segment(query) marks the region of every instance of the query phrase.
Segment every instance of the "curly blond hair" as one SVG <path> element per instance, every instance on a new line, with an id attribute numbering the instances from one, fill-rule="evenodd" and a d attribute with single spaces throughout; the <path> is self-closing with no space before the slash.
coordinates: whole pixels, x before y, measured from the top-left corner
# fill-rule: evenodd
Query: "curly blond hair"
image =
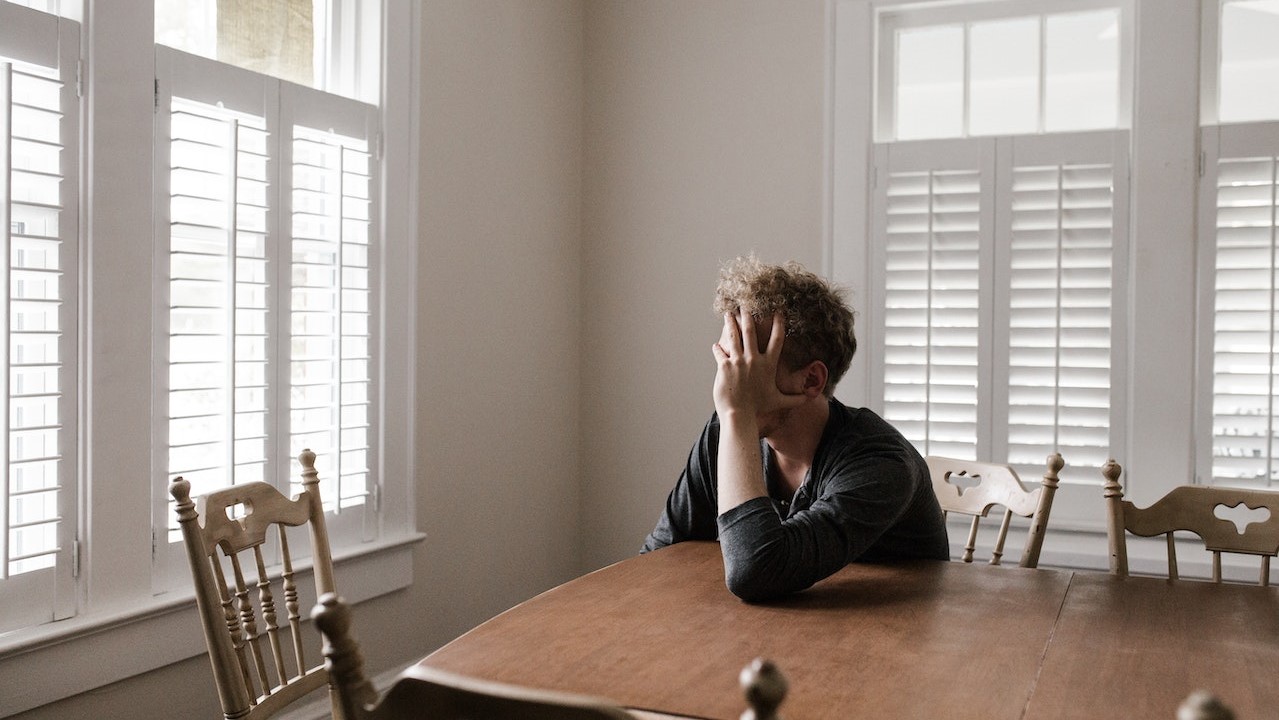
<path id="1" fill-rule="evenodd" d="M 732 260 L 722 267 L 713 308 L 717 314 L 734 313 L 743 307 L 756 319 L 767 318 L 779 311 L 783 313 L 786 331 L 781 359 L 788 369 L 796 370 L 815 360 L 823 362 L 829 371 L 825 394 L 832 396 L 836 385 L 848 369 L 856 349 L 853 311 L 845 302 L 843 289 L 832 285 L 794 261 L 779 265 L 764 264 L 754 254 Z"/>

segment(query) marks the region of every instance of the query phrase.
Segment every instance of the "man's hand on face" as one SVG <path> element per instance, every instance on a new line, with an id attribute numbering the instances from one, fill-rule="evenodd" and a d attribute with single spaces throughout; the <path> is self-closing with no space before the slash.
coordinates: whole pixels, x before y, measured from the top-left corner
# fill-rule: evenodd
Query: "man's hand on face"
<path id="1" fill-rule="evenodd" d="M 797 406 L 807 398 L 803 393 L 789 394 L 781 392 L 777 384 L 777 374 L 785 333 L 785 322 L 780 312 L 774 314 L 767 346 L 761 352 L 753 316 L 742 307 L 736 314 L 725 313 L 722 337 L 711 348 L 717 363 L 717 371 L 714 388 L 714 400 L 717 411 L 722 418 L 731 414 L 741 413 L 745 417 L 757 418 L 768 413 Z"/>

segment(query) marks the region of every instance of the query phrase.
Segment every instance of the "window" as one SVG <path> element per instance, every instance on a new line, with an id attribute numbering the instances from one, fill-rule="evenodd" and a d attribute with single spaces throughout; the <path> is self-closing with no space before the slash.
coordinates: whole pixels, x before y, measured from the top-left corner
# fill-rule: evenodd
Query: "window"
<path id="1" fill-rule="evenodd" d="M 0 351 L 4 403 L 0 465 L 4 471 L 0 509 L 0 604 L 7 609 L 0 617 L 0 632 L 69 615 L 75 606 L 72 588 L 75 561 L 77 476 L 77 371 L 78 103 L 74 81 L 79 39 L 76 24 L 17 7 L 0 6 L 0 224 L 7 267 L 0 284 L 7 298 L 0 320 L 0 332 L 7 338 Z"/>
<path id="2" fill-rule="evenodd" d="M 1055 516 L 1067 522 L 1087 518 L 1102 466 L 1125 442 L 1126 323 L 1128 134 L 1126 127 L 1124 7 L 1089 3 L 1061 13 L 1054 5 L 977 3 L 951 6 L 887 6 L 876 11 L 877 51 L 876 138 L 872 156 L 867 316 L 870 347 L 884 351 L 868 372 L 869 401 L 925 454 L 1009 462 L 1027 479 L 1041 476 L 1047 455 L 1059 451 L 1067 460 Z"/>
<path id="3" fill-rule="evenodd" d="M 381 23 L 379 3 L 356 0 L 279 0 L 267 4 L 256 0 L 169 0 L 155 3 L 156 43 L 322 91 L 372 103 L 378 102 L 380 67 L 369 60 L 379 57 Z"/>
<path id="4" fill-rule="evenodd" d="M 1279 48 L 1273 40 L 1279 35 L 1279 0 L 1240 0 L 1220 4 L 1220 27 L 1219 103 L 1218 120 L 1227 123 L 1279 119 Z"/>
<path id="5" fill-rule="evenodd" d="M 376 377 L 376 264 L 379 234 L 371 208 L 376 198 L 378 109 L 165 48 L 157 48 L 158 91 L 157 137 L 169 137 L 167 147 L 157 148 L 157 188 L 167 187 L 167 197 L 160 198 L 157 233 L 167 313 L 157 317 L 157 337 L 167 337 L 166 373 L 158 373 L 155 406 L 169 420 L 157 429 L 158 509 L 167 520 L 168 542 L 155 553 L 160 582 L 189 583 L 185 556 L 167 488 L 174 476 L 189 480 L 194 494 L 232 482 L 267 481 L 287 492 L 301 480 L 296 456 L 306 448 L 316 451 L 332 544 L 339 547 L 375 537 Z"/>
<path id="6" fill-rule="evenodd" d="M 1025 16 L 1006 15 L 1013 11 L 998 5 L 971 4 L 944 9 L 888 9 L 879 15 L 877 40 L 879 57 L 878 137 L 883 140 L 899 140 L 1076 131 L 1122 127 L 1120 7 L 1103 7 Z"/>
<path id="7" fill-rule="evenodd" d="M 325 455 L 319 468 L 330 510 L 332 540 L 349 599 L 359 602 L 412 583 L 413 510 L 411 505 L 413 330 L 411 301 L 386 309 L 381 297 L 414 298 L 413 53 L 418 22 L 413 4 L 336 1 L 329 6 L 372 22 L 374 56 L 356 62 L 375 105 L 154 45 L 155 14 L 148 0 L 114 4 L 81 27 L 64 14 L 82 3 L 37 3 L 38 9 L 0 0 L 0 225 L 9 269 L 0 276 L 7 294 L 0 329 L 5 334 L 0 512 L 0 674 L 15 691 L 0 693 L 0 715 L 8 716 L 203 653 L 198 634 L 160 643 L 146 640 L 197 624 L 183 548 L 168 541 L 170 469 L 212 482 L 213 467 L 225 469 L 217 484 L 260 476 L 287 491 L 299 473 L 289 459 L 306 443 Z M 87 662 L 52 683 L 47 668 L 108 655 L 111 663 Z M 380 105 L 378 90 L 385 83 L 392 101 Z"/>
<path id="8" fill-rule="evenodd" d="M 1208 106 L 1204 108 L 1200 186 L 1201 300 L 1200 364 L 1206 370 L 1200 380 L 1199 476 L 1202 482 L 1245 487 L 1273 487 L 1279 484 L 1279 437 L 1276 376 L 1279 275 L 1279 196 L 1279 105 L 1276 101 L 1279 52 L 1272 40 L 1279 27 L 1279 0 L 1241 0 L 1220 3 L 1217 8 L 1218 60 L 1215 72 L 1206 73 Z"/>

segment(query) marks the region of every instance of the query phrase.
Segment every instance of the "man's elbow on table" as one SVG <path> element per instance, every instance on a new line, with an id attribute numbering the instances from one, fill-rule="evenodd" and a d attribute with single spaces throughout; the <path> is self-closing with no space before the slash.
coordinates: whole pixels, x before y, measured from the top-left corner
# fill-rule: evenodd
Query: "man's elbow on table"
<path id="1" fill-rule="evenodd" d="M 757 563 L 728 561 L 725 565 L 725 583 L 728 590 L 742 601 L 749 603 L 759 603 L 777 599 L 785 595 L 804 588 L 792 588 L 779 581 L 779 576 L 775 569 L 764 567 Z"/>

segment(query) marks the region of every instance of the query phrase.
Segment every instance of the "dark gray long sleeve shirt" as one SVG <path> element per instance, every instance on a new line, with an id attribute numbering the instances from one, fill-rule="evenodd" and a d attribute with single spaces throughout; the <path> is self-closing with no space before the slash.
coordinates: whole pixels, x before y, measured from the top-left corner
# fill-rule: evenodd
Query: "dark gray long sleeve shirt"
<path id="1" fill-rule="evenodd" d="M 948 560 L 949 546 L 943 517 L 923 458 L 898 431 L 870 410 L 847 407 L 831 398 L 830 415 L 806 479 L 790 501 L 762 497 L 749 500 L 717 517 L 716 465 L 719 434 L 719 419 L 714 415 L 706 425 L 654 529 L 646 539 L 642 553 L 685 540 L 719 540 L 724 559 L 728 589 L 746 601 L 762 601 L 807 588 L 850 562 L 924 558 Z M 771 449 L 761 440 L 765 479 L 770 477 Z"/>

